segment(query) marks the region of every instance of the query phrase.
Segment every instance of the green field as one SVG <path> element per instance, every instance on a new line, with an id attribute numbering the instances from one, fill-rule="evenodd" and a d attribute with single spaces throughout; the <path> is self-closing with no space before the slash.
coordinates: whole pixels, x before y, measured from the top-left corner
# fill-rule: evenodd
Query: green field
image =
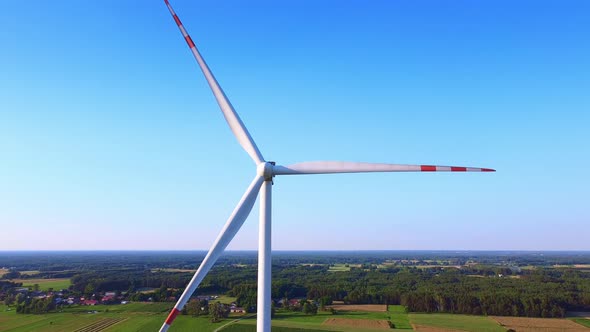
<path id="1" fill-rule="evenodd" d="M 5 305 L 0 305 L 0 331 L 28 332 L 39 331 L 71 331 L 94 324 L 99 324 L 104 321 L 114 320 L 119 322 L 101 331 L 110 332 L 157 331 L 164 321 L 173 303 L 131 303 L 126 305 L 94 306 L 77 306 L 63 311 L 65 312 L 39 315 L 32 315 L 16 314 L 13 306 L 9 312 Z M 170 331 L 184 332 L 195 331 L 211 332 L 231 321 L 235 318 L 226 319 L 218 323 L 211 323 L 207 317 L 194 317 L 181 315 L 176 320 Z"/>
<path id="2" fill-rule="evenodd" d="M 57 278 L 55 279 L 15 279 L 10 281 L 15 282 L 23 283 L 23 287 L 28 287 L 32 288 L 35 283 L 39 285 L 40 290 L 47 290 L 51 288 L 55 290 L 67 289 L 71 284 L 70 278 Z"/>
<path id="3" fill-rule="evenodd" d="M 350 271 L 350 266 L 345 266 L 349 264 L 335 264 L 331 266 L 330 265 L 328 271 L 331 272 L 343 272 Z"/>
<path id="4" fill-rule="evenodd" d="M 499 324 L 490 318 L 483 316 L 460 315 L 456 314 L 433 314 L 412 313 L 408 314 L 411 322 L 417 325 L 424 325 L 452 329 L 458 329 L 466 331 L 481 332 L 501 332 L 506 330 L 499 325 Z"/>
<path id="5" fill-rule="evenodd" d="M 582 318 L 572 318 L 571 320 L 583 326 L 590 328 L 590 319 Z"/>
<path id="6" fill-rule="evenodd" d="M 389 305 L 388 310 L 391 322 L 394 323 L 396 329 L 412 329 L 410 322 L 409 317 L 404 306 L 398 305 Z"/>
<path id="7" fill-rule="evenodd" d="M 222 295 L 215 299 L 216 300 L 211 300 L 211 302 L 218 302 L 226 304 L 231 304 L 232 302 L 236 302 L 236 297 L 226 296 L 227 295 Z"/>
<path id="8" fill-rule="evenodd" d="M 118 305 L 76 306 L 66 309 L 62 312 L 39 315 L 26 315 L 16 314 L 13 306 L 10 311 L 5 305 L 0 305 L 0 332 L 9 331 L 21 332 L 34 331 L 71 331 L 92 325 L 113 324 L 102 330 L 109 332 L 153 331 L 158 330 L 173 305 L 172 303 L 130 303 L 125 305 Z M 494 321 L 484 316 L 478 316 L 443 314 L 421 314 L 413 313 L 407 314 L 404 307 L 389 305 L 389 312 L 339 312 L 334 315 L 328 312 L 320 312 L 316 315 L 306 315 L 300 312 L 278 311 L 272 321 L 273 331 L 286 332 L 310 331 L 308 332 L 328 331 L 359 332 L 368 330 L 363 328 L 326 325 L 321 324 L 328 318 L 365 319 L 378 320 L 389 320 L 394 323 L 397 329 L 412 330 L 410 322 L 414 324 L 453 329 L 460 329 L 466 331 L 497 332 L 506 331 Z M 170 331 L 197 331 L 211 332 L 217 330 L 230 332 L 255 331 L 256 316 L 233 316 L 218 323 L 211 323 L 208 317 L 195 317 L 179 315 Z M 590 327 L 590 320 L 579 318 L 572 318 L 575 322 Z"/>
<path id="9" fill-rule="evenodd" d="M 114 320 L 115 324 L 103 330 L 110 332 L 146 331 L 157 330 L 161 325 L 173 304 L 169 303 L 130 303 L 125 305 L 117 305 L 77 306 L 67 309 L 60 313 L 53 313 L 41 315 L 17 315 L 14 310 L 6 311 L 6 306 L 0 306 L 0 331 L 71 331 L 94 324 L 100 324 Z M 289 311 L 279 312 L 273 320 L 273 331 L 289 332 L 308 331 L 335 331 L 358 332 L 362 329 L 321 325 L 328 318 L 374 319 L 385 320 L 390 319 L 399 327 L 410 328 L 408 316 L 402 306 L 390 306 L 390 312 L 341 312 L 336 315 L 326 312 L 321 312 L 317 315 L 306 315 L 300 312 L 293 312 Z M 211 323 L 207 317 L 193 317 L 180 315 L 177 319 L 170 331 L 213 331 L 223 326 L 222 331 L 250 331 L 255 328 L 256 320 L 255 316 L 243 317 L 243 320 L 233 321 L 243 316 L 235 316 L 218 323 Z"/>
<path id="10" fill-rule="evenodd" d="M 329 267 L 328 272 L 343 272 L 350 271 L 352 267 L 357 268 L 359 268 L 363 265 L 359 264 L 334 264 L 330 266 Z"/>

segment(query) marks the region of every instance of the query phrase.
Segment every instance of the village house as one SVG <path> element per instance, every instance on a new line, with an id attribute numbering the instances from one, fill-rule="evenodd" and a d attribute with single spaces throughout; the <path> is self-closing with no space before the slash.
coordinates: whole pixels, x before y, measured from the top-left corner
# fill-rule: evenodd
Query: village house
<path id="1" fill-rule="evenodd" d="M 98 304 L 98 301 L 96 300 L 85 300 L 81 302 L 82 305 L 86 305 L 93 306 Z"/>

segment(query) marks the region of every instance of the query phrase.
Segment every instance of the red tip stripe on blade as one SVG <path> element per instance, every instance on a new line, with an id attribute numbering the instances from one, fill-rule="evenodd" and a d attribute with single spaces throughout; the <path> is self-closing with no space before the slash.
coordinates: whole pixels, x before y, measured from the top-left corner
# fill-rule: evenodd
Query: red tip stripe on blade
<path id="1" fill-rule="evenodd" d="M 195 46 L 195 45 L 190 36 L 186 36 L 185 39 L 187 43 L 190 48 L 194 48 Z"/>
<path id="2" fill-rule="evenodd" d="M 466 172 L 467 170 L 467 168 L 465 167 L 453 167 L 455 166 L 451 167 L 451 171 L 456 172 Z"/>
<path id="3" fill-rule="evenodd" d="M 168 316 L 165 322 L 166 324 L 171 325 L 172 323 L 176 317 L 180 312 L 178 309 L 175 308 L 174 307 Z"/>
<path id="4" fill-rule="evenodd" d="M 175 15 L 174 13 L 173 18 L 178 26 L 181 26 L 182 24 L 180 20 L 176 14 Z"/>
<path id="5" fill-rule="evenodd" d="M 497 170 L 492 169 L 484 168 L 480 171 L 485 172 L 494 172 Z"/>
<path id="6" fill-rule="evenodd" d="M 421 171 L 426 172 L 435 172 L 436 170 L 436 166 L 426 165 L 421 165 Z"/>
<path id="7" fill-rule="evenodd" d="M 164 0 L 164 2 L 168 5 L 169 5 L 169 1 L 168 0 Z"/>

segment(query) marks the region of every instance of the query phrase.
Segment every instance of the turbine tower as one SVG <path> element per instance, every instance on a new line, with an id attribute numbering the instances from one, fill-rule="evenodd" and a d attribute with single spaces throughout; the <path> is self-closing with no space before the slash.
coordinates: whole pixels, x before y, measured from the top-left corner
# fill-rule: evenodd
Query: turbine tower
<path id="1" fill-rule="evenodd" d="M 168 0 L 164 1 L 204 75 L 231 130 L 237 139 L 239 143 L 250 156 L 256 165 L 256 175 L 227 221 L 225 225 L 183 293 L 161 327 L 160 332 L 167 331 L 172 323 L 211 268 L 241 227 L 251 211 L 259 193 L 260 199 L 258 265 L 257 318 L 257 332 L 269 332 L 271 325 L 271 200 L 273 177 L 279 175 L 291 175 L 343 173 L 386 172 L 492 172 L 496 170 L 485 168 L 424 165 L 387 164 L 371 163 L 331 161 L 323 161 L 305 162 L 284 166 L 277 165 L 264 159 L 254 141 L 215 78 L 183 25 L 171 6 Z"/>

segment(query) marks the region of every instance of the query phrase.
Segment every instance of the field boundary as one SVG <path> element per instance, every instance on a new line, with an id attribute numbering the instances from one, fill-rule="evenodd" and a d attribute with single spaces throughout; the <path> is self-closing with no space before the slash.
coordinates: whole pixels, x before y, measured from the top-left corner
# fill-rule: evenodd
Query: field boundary
<path id="1" fill-rule="evenodd" d="M 213 332 L 217 332 L 222 330 L 227 327 L 236 323 L 244 319 L 246 319 L 251 318 L 256 316 L 256 314 L 252 314 L 254 315 L 245 316 L 235 319 L 215 329 Z"/>

